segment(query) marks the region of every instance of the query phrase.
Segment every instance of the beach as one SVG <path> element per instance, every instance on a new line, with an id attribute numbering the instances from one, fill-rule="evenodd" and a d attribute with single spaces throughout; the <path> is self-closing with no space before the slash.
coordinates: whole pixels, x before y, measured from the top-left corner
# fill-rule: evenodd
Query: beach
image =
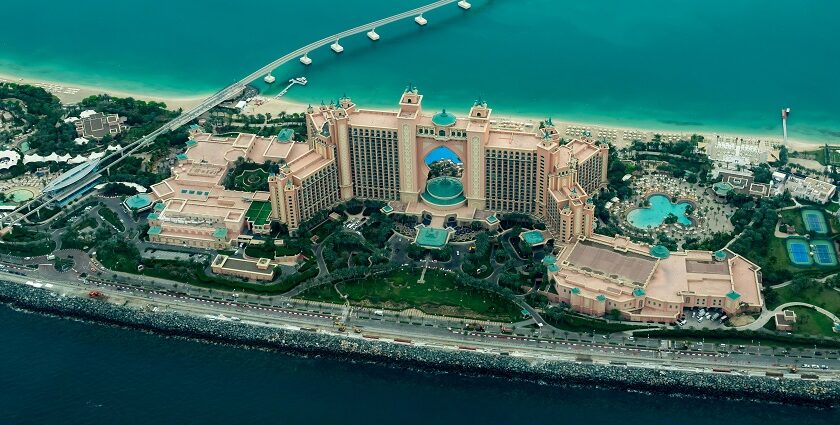
<path id="1" fill-rule="evenodd" d="M 198 104 L 212 93 L 189 96 L 173 96 L 122 91 L 111 88 L 77 84 L 70 82 L 53 81 L 0 73 L 0 82 L 10 82 L 20 84 L 27 84 L 43 88 L 56 96 L 65 104 L 74 104 L 89 96 L 107 94 L 116 97 L 125 97 L 165 103 L 170 110 L 188 109 Z M 688 139 L 694 134 L 702 135 L 707 140 L 711 140 L 718 136 L 751 140 L 766 140 L 773 146 L 782 144 L 782 139 L 762 134 L 719 133 L 706 131 L 697 132 L 650 128 L 621 126 L 611 126 L 588 122 L 581 122 L 554 120 L 562 134 L 567 127 L 579 132 L 584 129 L 591 132 L 595 139 L 599 133 L 612 134 L 627 134 L 636 135 L 641 139 L 648 138 L 655 134 L 660 134 L 665 141 L 672 139 Z M 243 113 L 252 115 L 269 113 L 275 115 L 281 112 L 293 113 L 305 111 L 308 105 L 302 102 L 269 96 L 260 96 L 261 105 L 251 102 L 244 108 Z M 499 123 L 506 122 L 534 124 L 534 129 L 543 118 L 513 114 L 507 114 L 502 111 L 494 111 L 493 120 Z M 788 138 L 788 149 L 803 151 L 816 149 L 822 143 L 811 141 Z M 630 142 L 619 138 L 611 142 L 619 148 L 628 146 Z M 467 111 L 456 110 L 452 113 L 466 115 Z M 366 105 L 357 105 L 362 109 L 378 109 L 364 107 Z"/>

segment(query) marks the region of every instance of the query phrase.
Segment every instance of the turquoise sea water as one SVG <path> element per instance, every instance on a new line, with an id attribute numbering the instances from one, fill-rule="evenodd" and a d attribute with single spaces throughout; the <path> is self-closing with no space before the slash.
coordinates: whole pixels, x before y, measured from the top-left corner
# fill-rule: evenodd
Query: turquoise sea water
<path id="1" fill-rule="evenodd" d="M 544 386 L 508 380 L 431 373 L 319 358 L 300 358 L 273 352 L 252 350 L 163 337 L 135 331 L 18 312 L 0 305 L 0 359 L 0 424 L 127 424 L 399 424 L 403 425 L 458 424 L 585 423 L 595 425 L 631 422 L 652 425 L 672 424 L 679 418 L 713 424 L 731 421 L 734 414 L 739 425 L 798 422 L 813 425 L 837 424 L 838 412 L 759 403 L 659 396 L 610 390 Z"/>
<path id="2" fill-rule="evenodd" d="M 316 63 L 308 69 L 296 62 L 276 72 L 279 81 L 305 74 L 311 84 L 290 90 L 291 100 L 316 103 L 346 94 L 362 105 L 393 107 L 401 90 L 411 81 L 426 94 L 426 108 L 463 111 L 479 96 L 487 100 L 498 116 L 510 114 L 690 131 L 722 131 L 781 135 L 779 109 L 791 106 L 791 137 L 840 143 L 840 26 L 836 25 L 840 2 L 829 0 L 708 0 L 700 2 L 597 0 L 561 2 L 552 0 L 473 0 L 473 9 L 465 13 L 453 5 L 426 15 L 430 24 L 422 29 L 409 20 L 377 29 L 383 39 L 373 44 L 363 35 L 342 41 L 346 52 L 335 56 L 327 47 L 310 55 Z M 38 2 L 6 2 L 0 49 L 0 72 L 125 89 L 184 95 L 212 92 L 289 51 L 327 35 L 431 1 L 427 0 L 285 1 L 281 2 L 200 0 L 126 2 L 45 0 Z"/>
<path id="3" fill-rule="evenodd" d="M 672 203 L 668 197 L 661 195 L 654 195 L 649 198 L 649 207 L 638 208 L 631 211 L 627 214 L 627 220 L 634 226 L 641 229 L 653 228 L 661 225 L 669 214 L 677 215 L 679 223 L 687 226 L 692 224 L 691 220 L 685 216 L 685 212 L 690 203 L 682 202 Z"/>

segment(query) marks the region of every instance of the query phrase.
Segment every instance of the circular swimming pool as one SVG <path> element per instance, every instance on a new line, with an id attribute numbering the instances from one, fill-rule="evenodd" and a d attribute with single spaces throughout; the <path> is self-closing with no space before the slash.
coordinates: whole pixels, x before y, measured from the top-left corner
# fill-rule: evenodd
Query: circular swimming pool
<path id="1" fill-rule="evenodd" d="M 35 197 L 35 192 L 30 189 L 24 188 L 15 188 L 6 192 L 7 199 L 13 202 L 20 203 L 28 201 Z"/>
<path id="2" fill-rule="evenodd" d="M 677 218 L 677 222 L 683 225 L 688 226 L 692 225 L 692 221 L 684 214 L 690 203 L 684 200 L 673 204 L 668 197 L 663 195 L 653 195 L 648 198 L 649 206 L 634 209 L 627 214 L 627 221 L 636 228 L 643 229 L 653 228 L 661 225 L 669 214 L 674 214 Z"/>

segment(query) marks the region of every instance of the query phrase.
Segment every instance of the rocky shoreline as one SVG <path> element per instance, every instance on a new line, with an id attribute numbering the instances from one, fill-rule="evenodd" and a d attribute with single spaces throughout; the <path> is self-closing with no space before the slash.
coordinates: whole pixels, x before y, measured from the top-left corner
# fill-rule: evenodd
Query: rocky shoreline
<path id="1" fill-rule="evenodd" d="M 251 325 L 240 322 L 210 321 L 205 318 L 174 312 L 152 312 L 85 298 L 63 297 L 49 291 L 7 282 L 0 282 L 0 301 L 21 309 L 150 331 L 160 334 L 269 349 L 295 354 L 314 354 L 359 361 L 385 362 L 402 367 L 520 379 L 550 384 L 598 386 L 636 391 L 743 399 L 825 407 L 840 406 L 840 382 L 796 379 L 780 379 L 719 373 L 708 373 L 662 370 L 575 362 L 545 361 L 535 362 L 518 357 L 459 350 L 445 350 L 365 339 L 345 338 L 302 330 L 288 330 Z"/>

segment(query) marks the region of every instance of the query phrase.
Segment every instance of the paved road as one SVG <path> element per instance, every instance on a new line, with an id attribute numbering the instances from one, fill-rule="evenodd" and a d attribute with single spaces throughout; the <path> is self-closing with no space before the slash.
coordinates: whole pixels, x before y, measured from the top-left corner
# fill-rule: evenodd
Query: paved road
<path id="1" fill-rule="evenodd" d="M 806 363 L 819 363 L 831 367 L 828 371 L 814 371 L 829 379 L 840 379 L 836 371 L 840 368 L 836 352 L 819 353 L 829 358 L 815 359 L 811 357 L 779 357 L 778 353 L 766 348 L 754 350 L 734 347 L 720 348 L 710 344 L 687 351 L 660 348 L 662 344 L 658 340 L 642 339 L 628 342 L 626 337 L 576 335 L 566 332 L 563 338 L 538 330 L 528 335 L 503 335 L 497 332 L 476 332 L 463 330 L 467 321 L 447 318 L 421 317 L 390 313 L 380 316 L 367 309 L 351 308 L 347 326 L 361 326 L 365 334 L 375 335 L 384 339 L 408 338 L 418 345 L 427 345 L 450 349 L 466 346 L 482 351 L 499 353 L 503 352 L 541 359 L 574 360 L 584 355 L 601 362 L 617 361 L 672 368 L 708 369 L 712 367 L 727 367 L 757 374 L 767 370 L 784 371 L 788 366 Z M 140 306 L 153 305 L 161 308 L 193 314 L 217 316 L 221 314 L 240 317 L 257 325 L 280 327 L 299 326 L 316 327 L 320 332 L 340 333 L 331 323 L 348 312 L 345 306 L 320 305 L 297 300 L 263 297 L 242 297 L 182 285 L 183 294 L 136 288 L 104 281 L 99 284 L 84 284 L 70 272 L 61 280 L 38 279 L 43 283 L 52 283 L 55 291 L 84 296 L 92 287 L 107 294 L 116 302 L 128 301 L 128 305 Z M 33 277 L 19 276 L 0 271 L 0 275 L 4 280 L 22 282 L 42 276 L 40 272 L 20 268 L 15 270 Z M 361 337 L 350 333 L 344 337 Z"/>

